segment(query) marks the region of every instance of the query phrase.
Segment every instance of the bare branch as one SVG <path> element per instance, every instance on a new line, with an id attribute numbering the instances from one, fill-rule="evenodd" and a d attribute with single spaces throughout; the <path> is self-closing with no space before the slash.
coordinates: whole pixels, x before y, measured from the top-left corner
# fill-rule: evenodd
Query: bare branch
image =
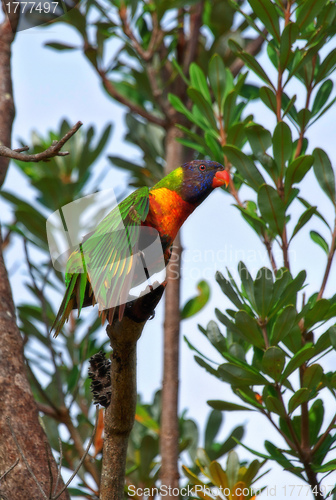
<path id="1" fill-rule="evenodd" d="M 26 162 L 35 162 L 44 161 L 56 156 L 67 156 L 70 152 L 61 152 L 60 150 L 64 145 L 78 130 L 82 126 L 82 122 L 79 121 L 65 134 L 63 138 L 58 141 L 54 141 L 52 145 L 44 151 L 36 154 L 23 154 L 22 150 L 23 151 L 27 151 L 27 147 L 16 149 L 18 150 L 13 150 L 5 146 L 0 145 L 0 156 Z"/>

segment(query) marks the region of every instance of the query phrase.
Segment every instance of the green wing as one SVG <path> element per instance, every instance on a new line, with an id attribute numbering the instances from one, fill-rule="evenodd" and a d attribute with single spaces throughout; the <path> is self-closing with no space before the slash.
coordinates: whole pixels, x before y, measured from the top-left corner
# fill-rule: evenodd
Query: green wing
<path id="1" fill-rule="evenodd" d="M 70 255 L 67 265 L 65 281 L 66 281 L 66 292 L 52 327 L 55 337 L 60 332 L 72 309 L 78 308 L 78 316 L 83 306 L 99 302 L 103 323 L 108 313 L 110 322 L 112 321 L 115 307 L 119 305 L 119 319 L 121 319 L 131 285 L 136 259 L 132 258 L 137 252 L 137 246 L 141 224 L 146 219 L 149 208 L 149 190 L 146 186 L 137 190 L 124 200 L 116 207 L 100 222 L 95 230 L 84 238 L 79 248 Z"/>

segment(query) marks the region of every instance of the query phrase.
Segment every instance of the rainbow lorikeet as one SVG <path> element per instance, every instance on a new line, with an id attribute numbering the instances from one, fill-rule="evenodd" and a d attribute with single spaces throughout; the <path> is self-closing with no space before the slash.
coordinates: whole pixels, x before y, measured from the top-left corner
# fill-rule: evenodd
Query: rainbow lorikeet
<path id="1" fill-rule="evenodd" d="M 66 292 L 52 328 L 55 337 L 60 332 L 72 309 L 78 309 L 78 316 L 83 307 L 99 302 L 103 323 L 106 318 L 112 323 L 116 306 L 119 306 L 118 319 L 122 320 L 130 289 L 147 279 L 138 273 L 139 260 L 141 233 L 146 228 L 153 233 L 153 240 L 158 234 L 162 247 L 164 264 L 167 265 L 171 254 L 171 248 L 177 232 L 188 217 L 206 198 L 217 187 L 228 184 L 230 176 L 222 165 L 216 162 L 205 160 L 196 160 L 184 164 L 170 173 L 151 188 L 143 187 L 136 190 L 115 207 L 98 225 L 95 230 L 84 238 L 80 246 L 69 257 L 66 269 Z"/>

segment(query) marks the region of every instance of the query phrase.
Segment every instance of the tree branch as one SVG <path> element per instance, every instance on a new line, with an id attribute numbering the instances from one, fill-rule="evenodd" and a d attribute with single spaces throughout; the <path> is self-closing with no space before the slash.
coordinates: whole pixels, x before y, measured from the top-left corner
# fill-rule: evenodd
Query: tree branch
<path id="1" fill-rule="evenodd" d="M 180 322 L 180 279 L 182 247 L 179 234 L 174 242 L 172 255 L 167 268 L 167 287 L 165 299 L 164 344 L 163 376 L 162 389 L 162 408 L 160 442 L 160 448 L 162 464 L 160 474 L 161 484 L 173 488 L 178 488 L 179 484 L 178 459 L 179 453 L 179 434 L 178 411 L 179 377 Z M 182 145 L 175 140 L 180 136 L 180 131 L 173 126 L 167 130 L 166 141 L 166 166 L 165 173 L 167 174 L 179 165 L 184 164 L 184 150 Z M 171 494 L 168 498 L 175 498 Z"/>
<path id="2" fill-rule="evenodd" d="M 124 317 L 121 322 L 115 320 L 106 330 L 113 348 L 111 370 L 111 403 L 105 412 L 104 427 L 104 443 L 100 495 L 100 500 L 124 500 L 126 458 L 129 435 L 133 427 L 137 400 L 136 379 L 136 348 L 137 342 L 147 321 L 161 298 L 165 288 L 165 282 L 149 293 L 140 297 L 132 303 L 127 304 Z"/>
<path id="3" fill-rule="evenodd" d="M 96 69 L 102 80 L 102 82 L 106 90 L 109 94 L 112 97 L 129 108 L 133 112 L 141 116 L 149 121 L 149 122 L 154 123 L 166 129 L 167 124 L 167 120 L 166 120 L 147 111 L 147 110 L 126 98 L 115 88 L 112 82 L 108 79 L 106 74 L 104 70 L 99 70 L 97 67 Z"/>
<path id="4" fill-rule="evenodd" d="M 197 4 L 190 7 L 190 32 L 184 56 L 183 66 L 183 70 L 186 75 L 189 70 L 190 64 L 195 60 L 197 53 L 197 49 L 199 42 L 199 35 L 200 29 L 202 25 L 202 18 L 204 5 L 204 1 L 202 1 Z"/>
<path id="5" fill-rule="evenodd" d="M 27 151 L 28 147 L 21 148 L 13 150 L 5 146 L 0 146 L 0 156 L 22 161 L 25 162 L 35 162 L 44 161 L 56 156 L 65 156 L 69 155 L 69 152 L 61 152 L 60 150 L 64 145 L 78 130 L 82 126 L 82 122 L 79 121 L 65 134 L 63 138 L 58 141 L 54 141 L 52 145 L 44 151 L 36 154 L 24 154 L 23 151 Z"/>

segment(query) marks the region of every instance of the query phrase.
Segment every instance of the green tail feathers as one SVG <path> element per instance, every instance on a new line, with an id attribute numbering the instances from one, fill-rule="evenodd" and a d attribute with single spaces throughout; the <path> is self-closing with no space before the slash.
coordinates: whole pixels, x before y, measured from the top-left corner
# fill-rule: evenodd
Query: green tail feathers
<path id="1" fill-rule="evenodd" d="M 61 304 L 58 312 L 54 322 L 51 328 L 51 332 L 54 331 L 54 337 L 57 337 L 61 330 L 64 324 L 67 320 L 69 316 L 71 311 L 75 307 L 76 297 L 74 291 L 77 281 L 85 281 L 81 278 L 82 274 L 85 278 L 86 283 L 86 275 L 83 273 L 74 273 L 71 277 L 66 289 L 65 295 Z M 82 288 L 81 286 L 78 286 L 78 290 Z"/>

